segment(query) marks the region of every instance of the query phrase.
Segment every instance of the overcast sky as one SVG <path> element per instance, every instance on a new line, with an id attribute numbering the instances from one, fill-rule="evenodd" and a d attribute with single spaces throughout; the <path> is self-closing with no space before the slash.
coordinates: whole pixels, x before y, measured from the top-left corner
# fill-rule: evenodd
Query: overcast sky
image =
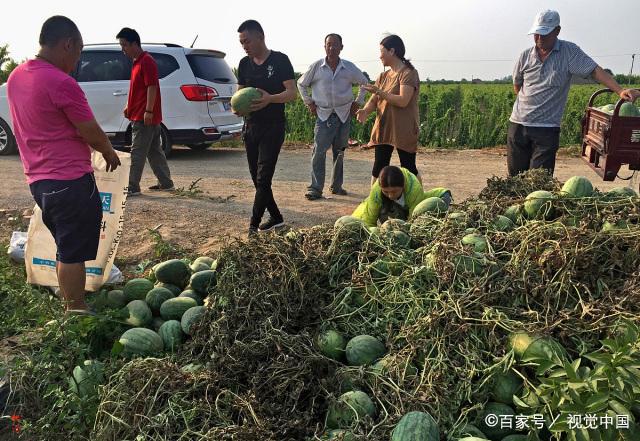
<path id="1" fill-rule="evenodd" d="M 122 26 L 138 29 L 143 42 L 169 42 L 188 46 L 199 34 L 195 47 L 226 51 L 229 64 L 235 67 L 244 54 L 238 42 L 237 27 L 243 20 L 251 18 L 260 21 L 265 31 L 268 48 L 287 53 L 296 71 L 304 71 L 310 63 L 323 56 L 323 38 L 327 33 L 336 32 L 344 36 L 343 58 L 351 60 L 374 77 L 383 70 L 379 60 L 379 42 L 385 33 L 396 33 L 402 37 L 407 49 L 407 57 L 412 59 L 423 79 L 499 78 L 511 74 L 514 60 L 521 51 L 532 45 L 532 36 L 527 35 L 537 11 L 548 8 L 558 10 L 561 17 L 561 38 L 575 42 L 603 67 L 612 69 L 616 73 L 629 73 L 632 53 L 638 53 L 633 73 L 640 74 L 640 0 L 550 0 L 546 1 L 522 0 L 408 0 L 366 1 L 330 0 L 309 2 L 249 0 L 209 1 L 182 0 L 177 2 L 116 0 L 102 2 L 78 1 L 5 0 L 0 10 L 0 44 L 8 43 L 11 56 L 19 61 L 36 54 L 38 36 L 42 22 L 51 15 L 62 14 L 74 20 L 82 32 L 85 43 L 115 42 L 115 35 Z"/>

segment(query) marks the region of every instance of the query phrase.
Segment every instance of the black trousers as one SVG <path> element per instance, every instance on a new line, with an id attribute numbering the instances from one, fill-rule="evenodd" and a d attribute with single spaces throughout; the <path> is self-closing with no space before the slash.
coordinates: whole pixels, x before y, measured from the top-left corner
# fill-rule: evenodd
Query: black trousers
<path id="1" fill-rule="evenodd" d="M 515 176 L 520 173 L 530 169 L 542 168 L 548 170 L 552 175 L 555 167 L 556 154 L 559 146 L 560 127 L 527 127 L 516 123 L 510 122 L 508 127 L 507 144 L 507 157 L 508 171 L 510 176 Z"/>
<path id="2" fill-rule="evenodd" d="M 374 164 L 372 170 L 372 176 L 377 179 L 382 169 L 390 164 L 391 159 L 394 148 L 392 145 L 384 144 L 374 145 Z M 401 167 L 405 168 L 415 175 L 419 175 L 416 164 L 416 153 L 411 153 L 398 149 L 394 149 L 397 151 Z"/>
<path id="3" fill-rule="evenodd" d="M 247 122 L 244 127 L 243 134 L 250 174 L 256 189 L 251 220 L 251 226 L 258 227 L 266 209 L 273 219 L 281 220 L 282 216 L 275 201 L 271 187 L 277 161 L 285 136 L 285 122 L 255 123 Z"/>

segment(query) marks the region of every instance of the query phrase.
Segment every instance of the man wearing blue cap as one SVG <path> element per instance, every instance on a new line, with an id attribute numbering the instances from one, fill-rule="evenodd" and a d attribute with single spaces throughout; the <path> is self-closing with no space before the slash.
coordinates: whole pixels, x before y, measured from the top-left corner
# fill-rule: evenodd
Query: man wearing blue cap
<path id="1" fill-rule="evenodd" d="M 555 165 L 555 159 L 559 144 L 560 126 L 569 91 L 572 75 L 591 77 L 616 93 L 623 99 L 633 101 L 640 96 L 640 91 L 629 89 L 624 89 L 574 43 L 557 39 L 561 28 L 558 11 L 546 10 L 537 15 L 529 34 L 534 36 L 535 45 L 521 53 L 516 63 L 513 73 L 513 80 L 516 98 L 510 118 L 507 139 L 507 159 L 509 175 L 513 176 L 533 168 L 544 168 L 553 173 Z"/>

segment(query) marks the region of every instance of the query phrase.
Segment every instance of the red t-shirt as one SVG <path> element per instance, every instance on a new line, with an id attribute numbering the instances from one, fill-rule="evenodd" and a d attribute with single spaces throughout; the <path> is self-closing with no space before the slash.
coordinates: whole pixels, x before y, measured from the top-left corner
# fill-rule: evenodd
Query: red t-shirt
<path id="1" fill-rule="evenodd" d="M 27 61 L 16 68 L 9 77 L 7 84 L 8 100 L 14 132 L 28 184 L 44 179 L 63 180 L 73 180 L 93 171 L 91 160 L 91 148 L 78 132 L 73 123 L 92 121 L 94 116 L 82 90 L 74 79 L 55 66 L 43 60 L 36 59 Z"/>
<path id="2" fill-rule="evenodd" d="M 130 121 L 144 121 L 144 114 L 146 109 L 147 97 L 147 87 L 156 85 L 158 87 L 153 112 L 152 124 L 158 125 L 162 122 L 161 103 L 161 97 L 159 84 L 157 64 L 151 55 L 145 51 L 133 62 L 127 108 Z"/>

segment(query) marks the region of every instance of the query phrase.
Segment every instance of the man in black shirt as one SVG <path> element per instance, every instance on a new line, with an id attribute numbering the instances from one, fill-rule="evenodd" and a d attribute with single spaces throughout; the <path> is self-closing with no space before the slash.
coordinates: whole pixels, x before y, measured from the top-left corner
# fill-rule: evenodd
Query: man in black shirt
<path id="1" fill-rule="evenodd" d="M 256 20 L 246 20 L 238 29 L 240 42 L 247 55 L 240 62 L 238 70 L 238 79 L 239 87 L 255 87 L 261 91 L 262 97 L 253 101 L 250 110 L 250 115 L 246 117 L 243 133 L 249 168 L 256 190 L 248 235 L 284 226 L 284 219 L 274 199 L 271 185 L 279 153 L 285 137 L 285 103 L 296 99 L 297 93 L 293 68 L 286 54 L 270 50 L 266 47 L 263 29 Z M 269 218 L 265 223 L 260 223 L 266 208 L 269 213 Z"/>

